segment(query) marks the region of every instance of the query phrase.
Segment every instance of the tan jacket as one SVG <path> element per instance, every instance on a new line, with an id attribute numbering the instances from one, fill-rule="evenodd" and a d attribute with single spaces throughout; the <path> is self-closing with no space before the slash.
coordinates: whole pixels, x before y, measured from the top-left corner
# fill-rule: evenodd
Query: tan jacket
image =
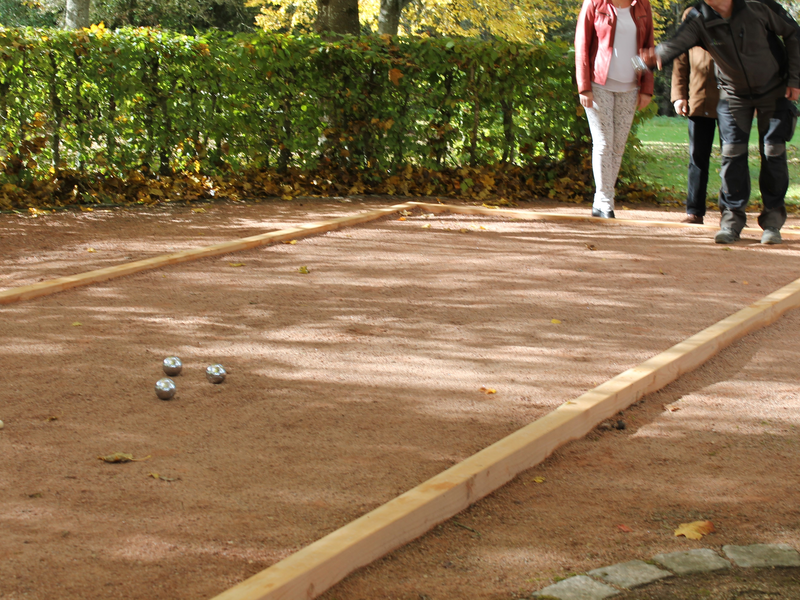
<path id="1" fill-rule="evenodd" d="M 689 116 L 717 118 L 716 108 L 719 98 L 719 93 L 715 73 L 714 62 L 709 54 L 701 47 L 692 47 L 689 52 L 678 57 L 673 63 L 671 90 L 671 102 L 683 99 L 689 101 Z M 691 8 L 685 11 L 683 17 L 685 19 Z"/>

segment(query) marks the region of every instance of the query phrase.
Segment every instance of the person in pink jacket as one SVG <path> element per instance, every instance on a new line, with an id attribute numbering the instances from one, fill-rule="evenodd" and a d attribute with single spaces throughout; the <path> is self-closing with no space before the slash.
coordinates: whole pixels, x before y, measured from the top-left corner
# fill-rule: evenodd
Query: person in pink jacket
<path id="1" fill-rule="evenodd" d="M 592 166 L 596 189 L 591 216 L 614 219 L 614 188 L 636 108 L 643 109 L 651 102 L 653 91 L 653 73 L 648 70 L 637 72 L 634 68 L 633 59 L 641 49 L 654 47 L 653 21 L 649 0 L 584 0 L 577 24 L 575 39 L 576 80 L 581 104 L 585 109 L 592 137 Z"/>

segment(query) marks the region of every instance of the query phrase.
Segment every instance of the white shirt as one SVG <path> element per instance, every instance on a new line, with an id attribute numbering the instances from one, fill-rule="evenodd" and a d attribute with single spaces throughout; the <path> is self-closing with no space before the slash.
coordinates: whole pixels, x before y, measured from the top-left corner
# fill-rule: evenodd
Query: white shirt
<path id="1" fill-rule="evenodd" d="M 613 7 L 617 16 L 612 56 L 605 86 L 608 91 L 622 92 L 631 91 L 637 87 L 638 83 L 632 62 L 633 57 L 637 55 L 637 33 L 636 26 L 631 13 L 631 7 L 625 8 L 619 8 Z"/>

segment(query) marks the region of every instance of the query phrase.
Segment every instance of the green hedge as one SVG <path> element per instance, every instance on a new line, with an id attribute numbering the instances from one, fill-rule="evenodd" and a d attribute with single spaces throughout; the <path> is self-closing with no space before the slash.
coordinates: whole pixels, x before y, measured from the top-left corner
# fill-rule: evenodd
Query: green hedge
<path id="1" fill-rule="evenodd" d="M 569 46 L 557 43 L 533 46 L 465 39 L 410 39 L 385 36 L 349 38 L 330 43 L 317 38 L 267 34 L 206 34 L 193 37 L 155 29 L 124 29 L 113 32 L 97 28 L 75 32 L 36 29 L 0 30 L 0 123 L 6 180 L 20 184 L 54 169 L 121 177 L 133 170 L 162 174 L 183 171 L 206 173 L 264 168 L 316 170 L 322 166 L 382 177 L 408 164 L 431 169 L 510 162 L 522 165 L 562 159 L 574 146 L 586 147 L 587 126 L 579 109 L 572 77 L 573 57 Z"/>

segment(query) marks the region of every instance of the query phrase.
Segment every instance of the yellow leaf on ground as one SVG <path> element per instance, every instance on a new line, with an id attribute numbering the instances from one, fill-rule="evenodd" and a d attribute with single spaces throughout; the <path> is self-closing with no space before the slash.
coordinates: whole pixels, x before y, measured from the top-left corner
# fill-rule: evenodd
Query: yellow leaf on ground
<path id="1" fill-rule="evenodd" d="M 633 531 L 631 528 L 623 524 L 618 524 L 617 527 L 619 530 L 625 533 L 628 533 Z"/>
<path id="2" fill-rule="evenodd" d="M 675 530 L 674 534 L 676 537 L 680 536 L 684 536 L 689 539 L 696 540 L 700 540 L 705 535 L 715 532 L 714 524 L 710 521 L 698 521 L 686 524 L 682 524 Z"/>
<path id="3" fill-rule="evenodd" d="M 400 221 L 406 221 L 406 217 L 401 217 L 396 220 Z"/>
<path id="4" fill-rule="evenodd" d="M 598 247 L 593 244 L 586 244 L 587 249 L 588 249 L 591 251 L 596 251 Z"/>
<path id="5" fill-rule="evenodd" d="M 148 477 L 152 477 L 152 478 L 161 480 L 169 482 L 175 481 L 177 478 L 169 478 L 154 472 L 148 473 Z"/>
<path id="6" fill-rule="evenodd" d="M 93 208 L 90 207 L 80 206 L 80 210 L 83 212 L 93 212 Z"/>
<path id="7" fill-rule="evenodd" d="M 562 323 L 561 320 L 557 319 L 551 319 L 551 323 L 554 324 L 560 324 Z"/>
<path id="8" fill-rule="evenodd" d="M 628 210 L 630 209 L 626 206 L 622 206 L 622 209 L 624 210 Z"/>
<path id="9" fill-rule="evenodd" d="M 98 459 L 110 463 L 120 463 L 133 462 L 144 461 L 150 458 L 150 455 L 144 458 L 138 459 L 133 458 L 132 454 L 118 452 L 113 454 L 105 456 L 98 456 Z"/>
<path id="10" fill-rule="evenodd" d="M 87 248 L 87 252 L 90 252 L 93 253 L 97 251 L 93 248 Z"/>
<path id="11" fill-rule="evenodd" d="M 288 244 L 293 245 L 297 243 L 297 240 L 296 240 L 292 239 L 294 240 L 289 240 L 281 242 L 284 244 Z"/>
<path id="12" fill-rule="evenodd" d="M 307 266 L 303 266 L 299 267 L 299 273 L 304 274 L 308 274 L 309 272 L 309 270 Z"/>
<path id="13" fill-rule="evenodd" d="M 543 483 L 546 481 L 545 477 L 539 476 L 532 478 L 532 480 L 533 482 L 539 484 Z"/>
<path id="14" fill-rule="evenodd" d="M 431 224 L 427 223 L 428 224 L 424 224 L 420 227 L 423 228 L 431 228 Z"/>
<path id="15" fill-rule="evenodd" d="M 241 267 L 245 266 L 245 263 L 229 263 L 229 266 L 234 267 Z"/>
<path id="16" fill-rule="evenodd" d="M 479 390 L 486 394 L 495 394 L 496 392 L 496 390 L 492 388 L 488 388 L 484 386 L 482 386 Z"/>
<path id="17" fill-rule="evenodd" d="M 76 321 L 71 324 L 71 326 L 78 327 L 76 326 L 80 326 L 82 325 L 81 323 Z"/>
<path id="18" fill-rule="evenodd" d="M 193 213 L 204 213 L 207 211 L 203 208 L 194 208 L 190 211 Z"/>

